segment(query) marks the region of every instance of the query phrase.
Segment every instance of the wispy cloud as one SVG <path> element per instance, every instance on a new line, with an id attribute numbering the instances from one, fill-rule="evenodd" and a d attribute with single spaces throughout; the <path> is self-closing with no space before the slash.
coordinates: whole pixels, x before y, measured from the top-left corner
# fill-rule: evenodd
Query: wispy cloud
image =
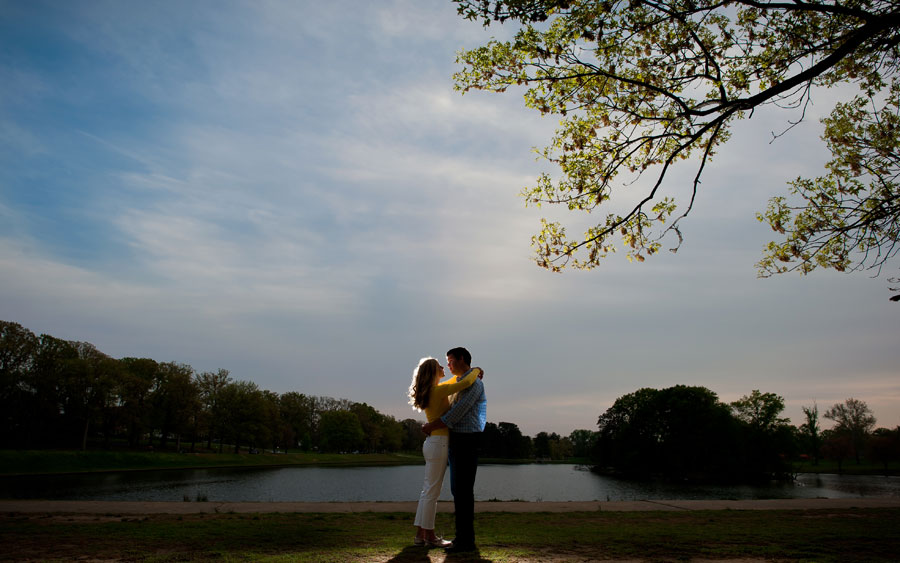
<path id="1" fill-rule="evenodd" d="M 772 145 L 765 145 L 779 118 L 761 113 L 743 127 L 707 170 L 695 210 L 683 224 L 686 240 L 680 251 L 633 266 L 617 255 L 593 273 L 549 274 L 532 264 L 529 241 L 542 216 L 574 219 L 564 210 L 525 208 L 517 193 L 542 171 L 556 173 L 530 151 L 545 144 L 558 123 L 525 109 L 519 93 L 461 95 L 452 88 L 454 51 L 511 31 L 459 20 L 453 4 L 397 0 L 369 4 L 342 0 L 336 3 L 247 2 L 121 4 L 116 2 L 12 3 L 18 34 L 0 37 L 0 163 L 0 316 L 41 332 L 92 342 L 107 353 L 181 361 L 203 371 L 222 367 L 274 391 L 292 390 L 362 400 L 395 416 L 411 416 L 403 396 L 414 361 L 464 343 L 488 371 L 489 419 L 516 422 L 528 432 L 589 428 L 616 397 L 644 386 L 705 384 L 724 397 L 741 396 L 755 388 L 783 394 L 795 409 L 807 386 L 830 390 L 829 396 L 892 393 L 886 384 L 900 358 L 890 339 L 897 327 L 880 280 L 826 276 L 758 281 L 752 266 L 768 233 L 752 216 L 794 175 L 813 172 L 823 162 L 815 127 L 799 127 Z M 692 174 L 679 169 L 670 185 L 675 194 L 689 193 Z M 572 220 L 579 225 L 599 220 L 595 214 Z"/>

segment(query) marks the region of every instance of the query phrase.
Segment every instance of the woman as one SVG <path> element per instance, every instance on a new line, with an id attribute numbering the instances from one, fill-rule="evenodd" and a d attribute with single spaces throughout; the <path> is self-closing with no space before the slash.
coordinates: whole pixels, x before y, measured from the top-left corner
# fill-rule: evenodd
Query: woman
<path id="1" fill-rule="evenodd" d="M 417 528 L 414 544 L 419 546 L 448 547 L 452 543 L 435 536 L 434 525 L 438 498 L 440 494 L 448 458 L 449 432 L 446 428 L 434 430 L 426 439 L 423 445 L 423 453 L 426 464 L 425 479 L 419 501 L 414 524 Z M 472 385 L 477 377 L 483 373 L 480 368 L 472 368 L 463 379 L 457 382 L 452 378 L 444 382 L 439 382 L 444 374 L 444 369 L 435 358 L 422 358 L 414 373 L 409 390 L 410 403 L 416 411 L 425 411 L 428 423 L 438 419 L 450 409 L 449 396 Z"/>

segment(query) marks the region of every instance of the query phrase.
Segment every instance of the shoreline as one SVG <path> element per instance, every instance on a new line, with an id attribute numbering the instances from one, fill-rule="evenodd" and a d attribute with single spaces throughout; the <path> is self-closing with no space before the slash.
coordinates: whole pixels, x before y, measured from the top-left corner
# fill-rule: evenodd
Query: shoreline
<path id="1" fill-rule="evenodd" d="M 79 514 L 141 514 L 318 513 L 394 512 L 416 513 L 417 501 L 393 502 L 181 502 L 97 501 L 11 500 L 0 500 L 0 512 L 26 514 L 42 513 Z M 657 500 L 540 502 L 518 501 L 477 501 L 474 510 L 479 513 L 496 512 L 608 512 L 734 510 L 796 510 L 886 508 L 900 508 L 900 497 L 855 497 L 839 498 L 720 500 Z M 440 500 L 438 512 L 453 513 L 453 502 Z"/>

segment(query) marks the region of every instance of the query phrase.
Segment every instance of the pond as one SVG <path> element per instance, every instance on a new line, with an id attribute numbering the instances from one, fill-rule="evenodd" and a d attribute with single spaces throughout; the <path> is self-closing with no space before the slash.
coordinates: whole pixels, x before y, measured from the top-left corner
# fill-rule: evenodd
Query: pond
<path id="1" fill-rule="evenodd" d="M 140 471 L 51 476 L 0 477 L 0 497 L 26 499 L 133 501 L 178 501 L 203 499 L 213 502 L 317 502 L 408 501 L 417 499 L 424 472 L 423 465 L 381 467 L 340 467 L 225 468 L 161 471 Z M 596 474 L 574 465 L 533 464 L 529 465 L 479 465 L 476 483 L 476 500 L 565 501 L 812 498 L 873 497 L 900 497 L 900 477 L 801 474 L 795 483 L 754 486 L 706 486 L 622 480 Z M 440 499 L 451 500 L 448 471 Z"/>

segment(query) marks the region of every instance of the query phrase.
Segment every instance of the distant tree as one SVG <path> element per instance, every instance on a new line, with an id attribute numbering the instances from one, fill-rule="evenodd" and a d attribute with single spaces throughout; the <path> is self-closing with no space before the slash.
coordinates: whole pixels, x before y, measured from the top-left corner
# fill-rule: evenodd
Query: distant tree
<path id="1" fill-rule="evenodd" d="M 420 429 L 424 423 L 423 421 L 407 418 L 400 422 L 403 432 L 401 446 L 401 451 L 421 451 L 425 436 Z"/>
<path id="2" fill-rule="evenodd" d="M 876 420 L 872 412 L 864 401 L 850 398 L 843 403 L 835 404 L 824 413 L 824 417 L 835 422 L 835 432 L 844 433 L 849 437 L 857 464 L 860 463 L 860 456 L 870 432 L 875 428 Z"/>
<path id="3" fill-rule="evenodd" d="M 272 453 L 276 453 L 279 448 L 286 449 L 290 443 L 290 440 L 293 433 L 283 417 L 280 408 L 280 398 L 278 394 L 268 390 L 263 390 L 261 399 L 264 416 L 264 424 L 271 448 Z"/>
<path id="4" fill-rule="evenodd" d="M 822 434 L 823 441 L 822 452 L 825 458 L 836 462 L 838 466 L 838 472 L 842 473 L 844 461 L 853 455 L 854 451 L 854 447 L 851 437 L 848 432 L 836 429 L 824 430 Z"/>
<path id="5" fill-rule="evenodd" d="M 550 459 L 552 450 L 551 445 L 552 436 L 549 432 L 542 431 L 535 435 L 533 439 L 533 450 L 534 456 L 538 459 Z"/>
<path id="6" fill-rule="evenodd" d="M 263 395 L 256 383 L 244 380 L 238 380 L 228 383 L 221 391 L 219 397 L 219 403 L 224 414 L 223 427 L 223 442 L 230 441 L 233 446 L 234 453 L 239 453 L 242 446 L 254 447 L 258 442 L 265 426 L 265 410 L 263 404 Z"/>
<path id="7" fill-rule="evenodd" d="M 502 452 L 503 448 L 502 438 L 497 424 L 492 422 L 486 422 L 485 427 L 482 432 L 480 442 L 480 455 L 483 457 L 495 458 L 505 457 Z"/>
<path id="8" fill-rule="evenodd" d="M 730 403 L 736 418 L 744 427 L 742 434 L 742 447 L 745 458 L 745 466 L 762 475 L 773 475 L 786 476 L 790 469 L 788 460 L 791 456 L 795 440 L 788 419 L 779 416 L 784 409 L 784 399 L 773 393 L 762 393 L 758 390 L 753 390 L 750 394 Z"/>
<path id="9" fill-rule="evenodd" d="M 540 432 L 533 438 L 532 443 L 534 458 L 541 459 L 559 460 L 571 458 L 573 454 L 573 446 L 571 440 L 567 437 L 562 437 L 556 433 Z"/>
<path id="10" fill-rule="evenodd" d="M 573 446 L 573 457 L 587 459 L 593 457 L 595 453 L 596 444 L 599 437 L 597 432 L 585 429 L 576 429 L 570 433 L 569 438 Z"/>
<path id="11" fill-rule="evenodd" d="M 511 459 L 526 459 L 531 457 L 531 441 L 528 437 L 523 435 L 516 424 L 509 422 L 501 422 L 497 424 L 497 429 L 499 440 L 499 449 L 495 450 L 500 453 L 500 457 Z"/>
<path id="12" fill-rule="evenodd" d="M 33 413 L 29 413 L 28 407 L 31 398 L 28 387 L 29 374 L 33 367 L 34 356 L 38 345 L 38 339 L 33 333 L 19 324 L 0 320 L 0 447 L 8 447 L 24 444 L 25 434 L 24 421 Z"/>
<path id="13" fill-rule="evenodd" d="M 72 447 L 72 429 L 66 427 L 62 420 L 66 391 L 63 383 L 68 365 L 79 357 L 73 343 L 44 334 L 39 338 L 32 366 L 25 384 L 29 403 L 25 412 L 25 418 L 28 422 L 26 430 L 28 436 L 24 441 L 37 447 L 60 446 Z"/>
<path id="14" fill-rule="evenodd" d="M 316 423 L 315 399 L 297 392 L 289 392 L 280 395 L 280 410 L 285 421 L 290 428 L 294 437 L 292 446 L 308 451 L 312 446 L 312 437 Z"/>
<path id="15" fill-rule="evenodd" d="M 522 434 L 517 425 L 507 422 L 494 423 L 487 422 L 480 441 L 481 455 L 486 458 L 517 459 L 525 459 L 531 457 L 530 439 Z"/>
<path id="16" fill-rule="evenodd" d="M 158 365 L 156 384 L 152 393 L 151 400 L 154 407 L 154 426 L 158 430 L 160 439 L 159 448 L 166 449 L 169 436 L 174 436 L 176 443 L 176 449 L 180 450 L 183 437 L 190 432 L 193 426 L 192 422 L 196 412 L 200 407 L 199 390 L 194 380 L 194 372 L 191 366 L 174 362 L 166 362 Z"/>
<path id="17" fill-rule="evenodd" d="M 598 419 L 598 467 L 603 470 L 609 470 L 629 474 L 646 474 L 651 472 L 661 454 L 659 447 L 662 437 L 661 421 L 657 417 L 659 391 L 651 388 L 643 388 L 618 398 Z"/>
<path id="18" fill-rule="evenodd" d="M 7 400 L 13 390 L 20 386 L 31 366 L 32 359 L 38 342 L 36 336 L 30 331 L 17 323 L 0 321 L 0 400 Z"/>
<path id="19" fill-rule="evenodd" d="M 152 419 L 151 391 L 157 379 L 157 372 L 159 368 L 157 362 L 148 358 L 134 358 L 128 357 L 120 360 L 122 371 L 116 387 L 121 407 L 120 420 L 124 426 L 130 447 L 139 447 L 144 436 L 150 431 Z"/>
<path id="20" fill-rule="evenodd" d="M 59 401 L 61 430 L 69 445 L 86 451 L 90 427 L 100 419 L 101 411 L 107 403 L 109 394 L 112 389 L 116 370 L 115 361 L 96 349 L 92 344 L 84 342 L 70 342 L 69 345 L 74 352 L 74 356 L 63 360 L 57 373 L 59 377 L 56 383 Z"/>
<path id="21" fill-rule="evenodd" d="M 736 422 L 728 406 L 720 402 L 715 393 L 705 388 L 680 385 L 660 390 L 645 388 L 621 397 L 598 419 L 599 437 L 598 457 L 599 468 L 631 475 L 645 475 L 656 474 L 670 478 L 737 479 L 745 478 L 739 457 Z"/>
<path id="22" fill-rule="evenodd" d="M 366 403 L 354 403 L 349 410 L 356 415 L 364 435 L 362 448 L 369 452 L 376 452 L 382 449 L 383 429 L 383 415 Z"/>
<path id="23" fill-rule="evenodd" d="M 220 445 L 219 451 L 221 452 L 222 446 L 223 430 L 226 416 L 221 405 L 221 393 L 225 386 L 231 382 L 230 372 L 225 369 L 219 369 L 216 373 L 204 372 L 197 375 L 196 379 L 203 416 L 203 421 L 207 437 L 207 449 L 211 449 L 213 439 L 218 438 Z"/>
<path id="24" fill-rule="evenodd" d="M 813 460 L 813 465 L 818 465 L 819 458 L 822 444 L 821 429 L 819 423 L 819 413 L 817 403 L 810 407 L 802 407 L 806 422 L 799 427 L 800 434 L 805 442 L 806 447 L 806 451 L 810 453 Z"/>
<path id="25" fill-rule="evenodd" d="M 816 88 L 837 86 L 839 101 L 826 121 L 824 139 L 833 156 L 825 177 L 793 180 L 791 198 L 775 197 L 761 218 L 786 239 L 771 243 L 758 267 L 763 276 L 795 270 L 805 273 L 819 267 L 847 270 L 880 267 L 897 253 L 900 222 L 897 149 L 900 144 L 900 10 L 893 0 L 853 2 L 662 1 L 540 0 L 454 0 L 462 17 L 484 22 L 516 22 L 521 26 L 512 41 L 490 41 L 484 46 L 458 53 L 463 69 L 455 75 L 457 89 L 503 92 L 512 87 L 525 87 L 525 105 L 542 113 L 559 115 L 562 121 L 555 137 L 541 155 L 560 169 L 561 175 L 542 174 L 523 194 L 529 204 L 559 204 L 571 211 L 611 210 L 580 236 L 570 237 L 561 223 L 544 221 L 542 231 L 532 239 L 539 265 L 556 271 L 566 266 L 591 269 L 615 249 L 613 237 L 620 236 L 630 259 L 642 260 L 659 252 L 665 235 L 676 237 L 674 252 L 681 244 L 680 222 L 692 209 L 706 165 L 729 138 L 733 126 L 765 106 L 789 112 L 785 130 L 802 120 Z M 686 204 L 677 209 L 675 198 L 664 191 L 675 165 L 691 158 L 696 164 Z"/>
<path id="26" fill-rule="evenodd" d="M 737 418 L 755 430 L 764 433 L 772 432 L 778 427 L 788 423 L 788 419 L 779 417 L 785 406 L 783 398 L 773 393 L 762 393 L 758 390 L 754 390 L 749 394 L 730 404 Z"/>
<path id="27" fill-rule="evenodd" d="M 330 397 L 314 397 L 315 410 L 317 413 L 321 413 L 329 411 L 342 410 L 348 411 L 352 409 L 354 403 L 352 401 L 345 399 L 338 399 Z"/>
<path id="28" fill-rule="evenodd" d="M 405 430 L 401 423 L 391 416 L 381 414 L 382 428 L 382 438 L 381 447 L 383 451 L 390 452 L 396 452 L 402 449 Z"/>
<path id="29" fill-rule="evenodd" d="M 95 427 L 103 447 L 107 449 L 111 447 L 111 440 L 121 434 L 122 424 L 120 406 L 120 398 L 118 394 L 118 383 L 122 380 L 125 370 L 123 365 L 119 360 L 109 357 L 104 354 L 94 366 L 95 374 L 95 381 L 94 398 L 90 414 L 94 418 L 91 422 Z M 83 446 L 87 448 L 87 442 L 90 437 L 90 428 L 86 425 L 83 440 Z"/>
<path id="30" fill-rule="evenodd" d="M 363 444 L 365 437 L 363 429 L 355 413 L 347 410 L 333 410 L 322 413 L 319 422 L 319 433 L 320 447 L 323 451 L 334 452 L 347 452 L 354 451 Z"/>
<path id="31" fill-rule="evenodd" d="M 554 433 L 553 435 L 555 439 L 551 441 L 551 459 L 556 460 L 561 460 L 570 459 L 573 454 L 573 445 L 571 441 L 568 437 L 558 435 Z"/>
<path id="32" fill-rule="evenodd" d="M 873 432 L 868 444 L 868 458 L 875 462 L 882 463 L 886 476 L 888 473 L 890 463 L 900 460 L 900 426 L 894 429 L 878 428 Z"/>

